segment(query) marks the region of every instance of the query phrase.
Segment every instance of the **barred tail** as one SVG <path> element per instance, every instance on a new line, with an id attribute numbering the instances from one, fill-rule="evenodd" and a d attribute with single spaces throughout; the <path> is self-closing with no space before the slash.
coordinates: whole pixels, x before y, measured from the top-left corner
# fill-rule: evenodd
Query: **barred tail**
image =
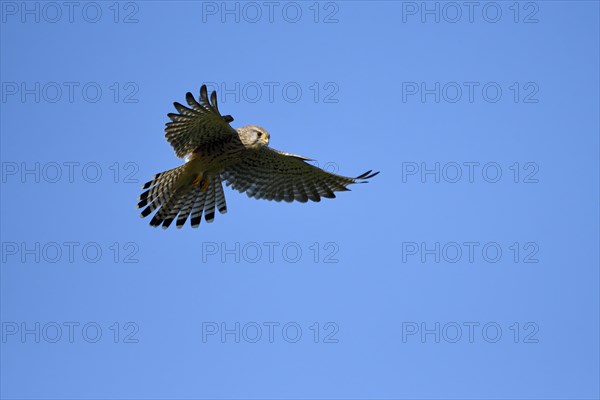
<path id="1" fill-rule="evenodd" d="M 215 205 L 221 213 L 225 213 L 227 209 L 221 181 L 218 175 L 212 179 L 205 191 L 202 191 L 202 185 L 184 182 L 182 185 L 178 182 L 185 171 L 185 164 L 177 168 L 155 175 L 152 180 L 146 183 L 142 188 L 147 190 L 139 196 L 138 208 L 145 207 L 140 216 L 145 217 L 158 210 L 151 220 L 150 225 L 156 227 L 160 225 L 166 230 L 176 218 L 177 229 L 182 227 L 191 214 L 191 227 L 198 228 L 204 211 L 206 222 L 213 222 Z"/>

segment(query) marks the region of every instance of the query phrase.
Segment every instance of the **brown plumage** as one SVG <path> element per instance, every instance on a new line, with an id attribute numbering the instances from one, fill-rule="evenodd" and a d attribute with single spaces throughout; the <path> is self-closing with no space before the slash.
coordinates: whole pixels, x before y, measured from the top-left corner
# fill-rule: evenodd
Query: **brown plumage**
<path id="1" fill-rule="evenodd" d="M 349 184 L 365 182 L 379 173 L 368 171 L 354 178 L 333 174 L 309 164 L 310 159 L 301 156 L 268 148 L 270 136 L 266 129 L 251 125 L 235 129 L 228 124 L 234 120 L 230 115 L 222 116 L 218 109 L 216 92 L 212 92 L 209 102 L 207 87 L 202 85 L 198 102 L 190 92 L 185 95 L 189 108 L 177 102 L 173 104 L 179 113 L 167 114 L 171 121 L 166 124 L 166 138 L 173 147 L 177 156 L 181 158 L 188 156 L 188 161 L 179 167 L 155 175 L 152 180 L 143 185 L 144 192 L 139 196 L 138 208 L 144 208 L 140 217 L 145 217 L 156 211 L 150 222 L 151 226 L 161 226 L 166 229 L 176 220 L 176 227 L 181 228 L 190 216 L 191 227 L 198 227 L 204 213 L 206 222 L 214 221 L 215 209 L 224 214 L 227 210 L 222 184 L 223 180 L 229 186 L 254 198 L 289 202 L 296 201 L 305 202 L 309 200 L 318 202 L 322 197 L 334 199 L 336 191 L 346 191 Z"/>

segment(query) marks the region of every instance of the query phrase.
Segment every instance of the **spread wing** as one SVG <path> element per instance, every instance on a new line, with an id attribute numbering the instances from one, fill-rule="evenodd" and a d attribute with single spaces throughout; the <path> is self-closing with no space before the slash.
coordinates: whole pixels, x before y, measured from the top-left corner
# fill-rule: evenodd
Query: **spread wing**
<path id="1" fill-rule="evenodd" d="M 230 115 L 222 116 L 218 109 L 216 92 L 211 92 L 211 97 L 209 102 L 206 85 L 202 85 L 198 102 L 189 91 L 186 95 L 186 100 L 191 109 L 177 102 L 173 103 L 179 114 L 169 112 L 168 116 L 172 122 L 167 122 L 165 130 L 165 136 L 176 152 L 177 157 L 183 158 L 190 153 L 200 147 L 212 146 L 238 137 L 237 132 L 228 124 L 234 120 Z"/>
<path id="2" fill-rule="evenodd" d="M 246 192 L 248 196 L 260 199 L 291 202 L 295 200 L 302 202 L 310 200 L 317 202 L 323 197 L 335 198 L 334 192 L 348 190 L 347 186 L 354 183 L 364 183 L 368 179 L 379 173 L 370 171 L 366 172 L 355 178 L 346 177 L 330 173 L 307 163 L 309 159 L 288 153 L 278 151 L 265 146 L 257 150 L 249 150 L 243 160 L 222 172 L 221 175 L 226 184 L 241 192 Z"/>

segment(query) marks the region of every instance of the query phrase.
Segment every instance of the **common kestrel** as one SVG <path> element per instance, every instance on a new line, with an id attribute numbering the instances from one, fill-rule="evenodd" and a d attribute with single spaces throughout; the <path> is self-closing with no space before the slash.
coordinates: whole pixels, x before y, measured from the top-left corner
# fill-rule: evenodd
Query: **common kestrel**
<path id="1" fill-rule="evenodd" d="M 354 183 L 363 183 L 379 173 L 368 171 L 354 178 L 332 174 L 308 163 L 311 159 L 301 156 L 268 148 L 270 134 L 263 128 L 251 125 L 235 129 L 228 124 L 234 120 L 230 115 L 222 116 L 218 109 L 216 92 L 212 92 L 209 102 L 206 85 L 201 85 L 199 103 L 189 91 L 185 96 L 190 109 L 177 102 L 173 103 L 179 113 L 168 113 L 171 122 L 166 123 L 165 136 L 174 149 L 177 156 L 183 158 L 187 157 L 187 162 L 179 167 L 156 174 L 151 180 L 141 187 L 145 190 L 139 197 L 138 208 L 144 208 L 140 217 L 145 217 L 157 210 L 150 222 L 150 226 L 168 228 L 176 218 L 176 227 L 181 228 L 191 214 L 191 226 L 195 228 L 199 226 L 204 212 L 206 222 L 213 222 L 216 208 L 222 213 L 228 211 L 221 181 L 237 190 L 258 199 L 292 202 L 320 201 L 321 197 L 335 198 L 334 191 L 348 191 L 347 186 Z"/>

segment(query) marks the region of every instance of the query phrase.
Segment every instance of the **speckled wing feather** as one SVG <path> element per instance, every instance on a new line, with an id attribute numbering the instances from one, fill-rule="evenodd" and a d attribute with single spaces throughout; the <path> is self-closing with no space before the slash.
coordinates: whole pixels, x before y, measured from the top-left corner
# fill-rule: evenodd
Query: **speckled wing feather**
<path id="1" fill-rule="evenodd" d="M 307 158 L 275 150 L 268 147 L 262 147 L 257 150 L 249 150 L 242 161 L 226 169 L 221 175 L 226 184 L 241 192 L 245 192 L 250 197 L 261 199 L 291 202 L 295 200 L 302 202 L 313 201 L 318 202 L 322 197 L 335 198 L 334 192 L 348 190 L 347 186 L 354 183 L 361 183 L 379 173 L 369 171 L 355 178 L 341 176 L 327 172 L 306 162 Z"/>
<path id="2" fill-rule="evenodd" d="M 177 102 L 173 103 L 179 113 L 169 113 L 168 117 L 172 120 L 166 124 L 165 136 L 174 149 L 177 156 L 183 158 L 190 153 L 199 148 L 210 148 L 238 136 L 236 131 L 228 124 L 234 120 L 230 115 L 222 116 L 218 109 L 216 93 L 213 91 L 209 102 L 206 85 L 202 85 L 198 102 L 190 92 L 186 93 L 186 100 L 191 109 Z"/>

